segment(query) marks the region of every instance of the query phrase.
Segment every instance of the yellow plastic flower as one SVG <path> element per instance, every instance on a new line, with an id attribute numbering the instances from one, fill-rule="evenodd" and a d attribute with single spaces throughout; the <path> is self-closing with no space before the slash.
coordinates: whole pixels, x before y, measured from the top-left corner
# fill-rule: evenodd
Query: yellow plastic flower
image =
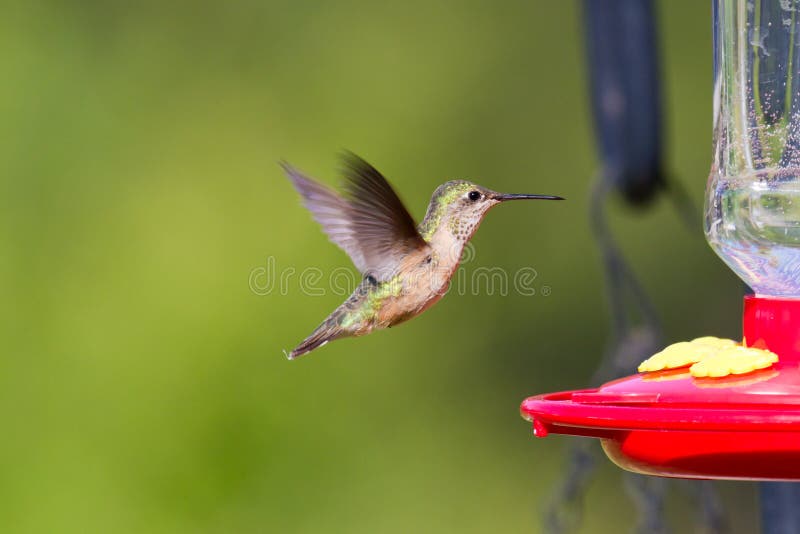
<path id="1" fill-rule="evenodd" d="M 690 342 L 680 342 L 672 344 L 643 362 L 638 368 L 639 372 L 652 372 L 667 369 L 673 369 L 690 365 L 696 363 L 709 356 L 716 354 L 720 349 L 720 344 L 715 341 L 718 338 L 699 338 Z M 734 344 L 733 340 L 717 340 L 720 341 L 729 341 Z"/>
<path id="2" fill-rule="evenodd" d="M 718 338 L 713 336 L 705 336 L 703 337 L 699 337 L 692 340 L 691 343 L 709 345 L 719 348 L 728 348 L 742 345 L 731 339 L 722 338 Z"/>
<path id="3" fill-rule="evenodd" d="M 731 375 L 738 375 L 769 367 L 778 360 L 778 356 L 770 351 L 743 347 L 733 340 L 706 336 L 687 342 L 679 342 L 671 345 L 643 362 L 637 369 L 641 372 L 652 372 L 673 369 L 690 366 L 689 371 L 693 377 L 709 377 L 713 378 Z"/>
<path id="4" fill-rule="evenodd" d="M 752 348 L 734 347 L 721 350 L 716 354 L 693 364 L 690 370 L 693 377 L 724 377 L 732 374 L 737 375 L 748 373 L 752 371 L 769 367 L 778 360 L 778 356 L 770 351 Z"/>

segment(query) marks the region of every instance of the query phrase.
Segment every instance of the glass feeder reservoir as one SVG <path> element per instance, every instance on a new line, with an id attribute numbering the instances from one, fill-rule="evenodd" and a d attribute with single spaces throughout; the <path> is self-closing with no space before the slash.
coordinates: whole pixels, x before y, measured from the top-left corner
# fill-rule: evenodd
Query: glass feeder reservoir
<path id="1" fill-rule="evenodd" d="M 715 12 L 714 147 L 713 159 L 706 197 L 705 235 L 713 249 L 759 296 L 800 298 L 800 31 L 800 2 L 793 0 L 718 0 Z"/>
<path id="2" fill-rule="evenodd" d="M 609 458 L 623 468 L 641 473 L 673 477 L 766 480 L 800 480 L 800 0 L 714 0 L 714 151 L 705 204 L 705 233 L 712 248 L 755 293 L 744 298 L 743 346 L 773 351 L 780 360 L 769 368 L 718 378 L 692 376 L 688 368 L 633 375 L 592 389 L 545 394 L 526 399 L 521 406 L 522 416 L 531 421 L 536 436 L 558 433 L 599 438 Z"/>

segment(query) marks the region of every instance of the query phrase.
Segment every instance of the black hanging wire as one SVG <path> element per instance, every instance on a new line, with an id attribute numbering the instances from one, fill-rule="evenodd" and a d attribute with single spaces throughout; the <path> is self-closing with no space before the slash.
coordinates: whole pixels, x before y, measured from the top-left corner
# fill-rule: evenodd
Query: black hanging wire
<path id="1" fill-rule="evenodd" d="M 637 365 L 662 347 L 664 338 L 655 308 L 621 252 L 607 223 L 605 208 L 612 196 L 620 196 L 627 205 L 645 210 L 662 192 L 670 195 L 682 219 L 693 224 L 699 220 L 687 195 L 674 181 L 668 180 L 663 168 L 662 125 L 656 30 L 656 16 L 653 0 L 583 0 L 583 17 L 595 132 L 603 167 L 593 181 L 590 205 L 590 219 L 603 264 L 612 325 L 610 338 L 602 359 L 591 380 L 593 387 L 633 372 Z M 568 448 L 566 474 L 554 492 L 544 514 L 544 528 L 553 534 L 573 532 L 581 525 L 584 497 L 592 480 L 600 455 L 593 440 L 574 439 Z M 669 480 L 624 472 L 624 486 L 638 513 L 633 532 L 645 534 L 665 534 L 670 531 L 664 519 L 664 503 L 669 485 Z M 703 533 L 716 534 L 728 531 L 719 498 L 710 482 L 686 482 L 699 509 L 696 524 Z"/>

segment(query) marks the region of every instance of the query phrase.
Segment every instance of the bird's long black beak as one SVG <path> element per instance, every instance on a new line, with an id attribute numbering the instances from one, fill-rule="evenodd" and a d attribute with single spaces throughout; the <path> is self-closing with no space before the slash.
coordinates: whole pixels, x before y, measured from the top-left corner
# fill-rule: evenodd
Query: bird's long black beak
<path id="1" fill-rule="evenodd" d="M 493 196 L 494 199 L 499 201 L 518 200 L 532 199 L 543 200 L 565 200 L 563 197 L 550 195 L 524 194 L 510 194 L 498 193 Z"/>

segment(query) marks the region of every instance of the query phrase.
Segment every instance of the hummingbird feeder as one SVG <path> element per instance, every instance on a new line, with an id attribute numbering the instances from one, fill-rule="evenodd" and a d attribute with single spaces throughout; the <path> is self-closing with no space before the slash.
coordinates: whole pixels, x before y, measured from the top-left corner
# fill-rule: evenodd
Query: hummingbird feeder
<path id="1" fill-rule="evenodd" d="M 800 3 L 796 0 L 714 0 L 714 156 L 706 194 L 705 233 L 712 248 L 755 293 L 744 298 L 742 346 L 777 354 L 778 362 L 701 376 L 688 366 L 634 375 L 607 383 L 598 388 L 545 394 L 527 398 L 521 405 L 522 416 L 532 422 L 535 436 L 544 437 L 553 433 L 599 438 L 608 457 L 623 469 L 646 474 L 671 477 L 755 480 L 800 480 Z"/>

